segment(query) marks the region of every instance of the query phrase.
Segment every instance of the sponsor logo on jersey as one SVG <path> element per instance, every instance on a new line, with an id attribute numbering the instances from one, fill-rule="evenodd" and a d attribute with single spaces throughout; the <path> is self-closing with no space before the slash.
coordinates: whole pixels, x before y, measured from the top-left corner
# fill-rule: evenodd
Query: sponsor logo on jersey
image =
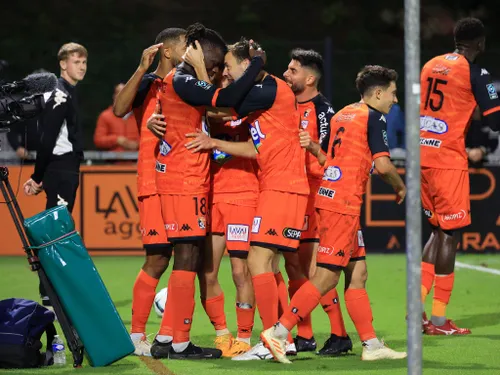
<path id="1" fill-rule="evenodd" d="M 330 166 L 326 168 L 324 172 L 323 180 L 330 181 L 337 181 L 342 177 L 342 173 L 340 168 L 336 166 Z"/>
<path id="2" fill-rule="evenodd" d="M 247 242 L 249 237 L 249 226 L 247 225 L 233 224 L 229 224 L 227 228 L 227 233 L 226 235 L 227 241 Z"/>
<path id="3" fill-rule="evenodd" d="M 253 124 L 250 125 L 250 132 L 255 148 L 258 149 L 262 144 L 262 140 L 266 138 L 265 134 L 262 131 L 260 127 L 260 123 L 257 119 Z"/>
<path id="4" fill-rule="evenodd" d="M 434 216 L 433 212 L 430 210 L 423 208 L 423 212 L 426 217 L 430 219 L 432 219 Z"/>
<path id="5" fill-rule="evenodd" d="M 171 222 L 173 223 L 169 223 L 165 224 L 165 229 L 168 231 L 178 231 L 179 227 L 178 229 L 178 224 L 175 222 Z"/>
<path id="6" fill-rule="evenodd" d="M 421 116 L 420 119 L 420 130 L 430 132 L 430 133 L 441 134 L 447 133 L 448 129 L 448 126 L 446 122 L 442 120 L 429 116 Z"/>
<path id="7" fill-rule="evenodd" d="M 429 138 L 420 138 L 420 145 L 423 146 L 438 148 L 442 147 L 441 146 L 442 141 L 437 139 Z"/>
<path id="8" fill-rule="evenodd" d="M 448 75 L 451 70 L 452 69 L 444 65 L 438 64 L 437 65 L 436 64 L 432 70 L 432 73 L 437 74 Z"/>
<path id="9" fill-rule="evenodd" d="M 364 239 L 363 234 L 361 230 L 358 230 L 357 237 L 358 235 L 358 247 L 365 247 Z"/>
<path id="10" fill-rule="evenodd" d="M 195 85 L 203 89 L 208 90 L 212 87 L 212 84 L 210 84 L 204 81 L 199 80 L 199 81 L 196 82 Z"/>
<path id="11" fill-rule="evenodd" d="M 282 233 L 285 238 L 296 240 L 300 240 L 301 235 L 301 231 L 297 229 L 287 227 L 286 229 L 285 227 Z"/>
<path id="12" fill-rule="evenodd" d="M 322 245 L 318 246 L 318 253 L 322 253 L 329 256 L 333 255 L 334 251 L 334 247 L 324 246 L 320 246 Z"/>
<path id="13" fill-rule="evenodd" d="M 460 210 L 460 211 L 456 213 L 446 214 L 441 215 L 442 220 L 445 221 L 457 221 L 462 220 L 467 216 L 467 212 L 464 210 Z"/>
<path id="14" fill-rule="evenodd" d="M 486 86 L 488 93 L 489 96 L 491 100 L 497 99 L 498 98 L 498 94 L 495 87 L 493 83 L 489 83 L 491 84 L 487 84 Z"/>
<path id="15" fill-rule="evenodd" d="M 446 60 L 453 61 L 458 60 L 459 56 L 457 55 L 446 55 L 445 58 Z"/>
<path id="16" fill-rule="evenodd" d="M 172 147 L 167 141 L 163 140 L 162 140 L 160 144 L 159 150 L 161 155 L 164 156 L 168 155 L 172 149 Z"/>
<path id="17" fill-rule="evenodd" d="M 206 221 L 205 217 L 198 217 L 197 222 L 198 220 L 198 225 L 200 229 L 206 229 Z"/>
<path id="18" fill-rule="evenodd" d="M 155 169 L 157 172 L 164 173 L 166 172 L 166 164 L 161 163 L 158 161 L 156 161 L 156 164 Z"/>
<path id="19" fill-rule="evenodd" d="M 348 122 L 353 120 L 356 116 L 356 114 L 354 113 L 340 113 L 335 117 L 335 121 L 338 122 Z"/>
<path id="20" fill-rule="evenodd" d="M 258 232 L 259 234 L 261 222 L 262 218 L 260 217 L 254 217 L 252 227 L 251 233 L 257 234 Z"/>
<path id="21" fill-rule="evenodd" d="M 308 120 L 301 120 L 301 126 L 303 129 L 307 129 L 309 122 Z"/>
<path id="22" fill-rule="evenodd" d="M 389 147 L 388 138 L 386 130 L 382 130 L 382 135 L 384 143 L 387 147 Z"/>
<path id="23" fill-rule="evenodd" d="M 330 199 L 333 199 L 335 195 L 335 190 L 330 189 L 322 187 L 320 187 L 318 191 L 318 195 L 326 197 Z"/>

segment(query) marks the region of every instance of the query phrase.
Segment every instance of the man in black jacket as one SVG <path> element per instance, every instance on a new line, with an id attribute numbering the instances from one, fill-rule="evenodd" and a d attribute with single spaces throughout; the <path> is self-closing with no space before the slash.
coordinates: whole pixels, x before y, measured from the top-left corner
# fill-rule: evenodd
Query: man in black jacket
<path id="1" fill-rule="evenodd" d="M 67 206 L 70 213 L 73 208 L 79 183 L 79 175 L 80 163 L 83 158 L 83 131 L 78 114 L 75 85 L 84 78 L 87 68 L 87 50 L 82 45 L 75 43 L 67 43 L 62 46 L 58 53 L 58 57 L 61 73 L 54 91 L 45 93 L 46 107 L 39 120 L 39 130 L 40 138 L 34 172 L 31 177 L 24 185 L 24 190 L 27 195 L 35 195 L 45 190 L 47 197 L 46 209 L 61 205 Z M 50 305 L 48 297 L 40 284 L 40 292 L 44 306 Z"/>

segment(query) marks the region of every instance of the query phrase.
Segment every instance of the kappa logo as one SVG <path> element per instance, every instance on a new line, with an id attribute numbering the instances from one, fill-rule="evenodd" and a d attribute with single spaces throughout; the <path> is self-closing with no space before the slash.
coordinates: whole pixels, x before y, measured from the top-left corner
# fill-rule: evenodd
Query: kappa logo
<path id="1" fill-rule="evenodd" d="M 248 241 L 249 235 L 249 226 L 247 225 L 235 224 L 229 224 L 227 227 L 227 231 L 226 238 L 227 236 L 227 241 L 246 242 Z"/>
<path id="2" fill-rule="evenodd" d="M 54 104 L 53 109 L 60 105 L 61 104 L 66 102 L 67 100 L 67 94 L 61 90 L 57 88 L 55 91 L 54 100 L 55 103 Z"/>
<path id="3" fill-rule="evenodd" d="M 157 231 L 154 229 L 150 229 L 148 233 L 147 232 L 147 236 L 157 236 L 159 235 Z"/>
<path id="4" fill-rule="evenodd" d="M 382 114 L 379 120 L 380 121 L 384 121 L 382 122 L 387 123 L 385 116 Z"/>
<path id="5" fill-rule="evenodd" d="M 482 68 L 481 70 L 481 74 L 480 74 L 481 76 L 485 75 L 489 75 L 489 73 L 486 69 Z"/>
<path id="6" fill-rule="evenodd" d="M 329 105 L 327 112 L 328 113 L 334 114 L 335 113 L 332 107 L 330 106 Z"/>
<path id="7" fill-rule="evenodd" d="M 181 227 L 180 231 L 192 231 L 192 228 L 187 224 L 183 224 Z"/>
<path id="8" fill-rule="evenodd" d="M 264 234 L 272 236 L 277 236 L 277 233 L 275 229 L 271 228 Z"/>
<path id="9" fill-rule="evenodd" d="M 185 81 L 186 83 L 190 81 L 190 80 L 194 80 L 195 78 L 192 76 L 188 75 L 185 79 Z"/>
<path id="10" fill-rule="evenodd" d="M 343 257 L 345 256 L 345 252 L 343 250 L 339 250 L 335 255 L 336 256 Z"/>

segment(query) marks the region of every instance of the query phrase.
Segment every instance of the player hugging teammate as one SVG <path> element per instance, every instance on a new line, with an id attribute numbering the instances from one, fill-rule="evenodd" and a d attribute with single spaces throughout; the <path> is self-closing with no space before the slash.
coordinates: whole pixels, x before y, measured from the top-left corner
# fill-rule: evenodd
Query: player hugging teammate
<path id="1" fill-rule="evenodd" d="M 314 51 L 294 50 L 284 81 L 263 70 L 267 57 L 258 44 L 244 38 L 229 47 L 216 31 L 195 23 L 187 29 L 167 29 L 158 36 L 156 44 L 145 50 L 139 67 L 117 99 L 115 113 L 122 115 L 132 108 L 140 120 L 142 132 L 138 175 L 141 224 L 147 260 L 134 285 L 132 336 L 137 354 L 172 359 L 211 359 L 223 356 L 238 360 L 262 360 L 274 358 L 288 364 L 287 352 L 316 350 L 309 314 L 320 302 L 331 319 L 331 336 L 318 354 L 335 355 L 351 349 L 352 344 L 345 330 L 335 288 L 342 272 L 346 279 L 344 295 L 347 309 L 363 344 L 362 360 L 396 359 L 406 357 L 406 353 L 392 350 L 376 337 L 372 324 L 373 317 L 366 289 L 367 269 L 359 219 L 363 196 L 370 173 L 374 170 L 395 190 L 399 204 L 404 200 L 406 188 L 389 158 L 385 116 L 396 101 L 397 72 L 380 66 L 367 66 L 358 73 L 355 84 L 362 99 L 336 113 L 317 89 L 322 70 L 322 57 Z M 152 345 L 145 338 L 145 326 L 159 279 L 168 265 L 173 245 L 175 249 L 173 270 L 168 284 L 169 293 L 160 330 Z M 198 347 L 189 341 L 193 316 L 196 274 L 199 279 L 201 302 L 215 330 L 215 349 Z M 226 248 L 230 257 L 236 292 L 237 337 L 232 336 L 227 326 L 224 308 L 224 294 L 218 281 L 220 263 Z M 278 317 L 278 287 L 273 268 L 278 253 L 285 254 L 291 302 L 282 315 Z M 465 57 L 471 60 L 470 50 L 481 49 L 481 28 L 468 25 L 455 35 Z M 487 117 L 498 113 L 498 97 L 488 90 L 489 98 L 474 91 L 468 96 L 474 97 Z M 249 345 L 257 306 L 265 329 L 258 344 Z M 459 53 L 445 56 L 442 64 L 458 64 L 463 60 Z M 153 74 L 144 74 L 160 51 L 160 65 Z M 471 68 L 472 90 L 485 79 Z M 426 100 L 433 111 L 439 110 L 438 96 Z M 435 237 L 447 241 L 448 230 L 442 225 Z M 298 323 L 300 328 L 293 347 L 290 331 Z M 158 234 L 155 241 L 147 237 L 152 228 Z M 438 93 L 435 84 L 429 93 Z"/>

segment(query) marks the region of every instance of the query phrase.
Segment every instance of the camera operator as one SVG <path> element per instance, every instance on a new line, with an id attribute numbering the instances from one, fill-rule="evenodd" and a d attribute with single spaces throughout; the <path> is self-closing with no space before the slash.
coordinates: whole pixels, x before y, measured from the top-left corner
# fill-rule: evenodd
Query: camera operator
<path id="1" fill-rule="evenodd" d="M 83 148 L 84 136 L 82 127 L 79 120 L 75 85 L 84 78 L 87 68 L 87 59 L 88 53 L 85 47 L 76 43 L 67 43 L 62 46 L 57 55 L 60 67 L 61 74 L 54 91 L 45 94 L 46 107 L 39 119 L 39 128 L 40 142 L 38 148 L 34 172 L 31 177 L 24 185 L 24 190 L 27 195 L 36 195 L 44 189 L 47 197 L 46 209 L 59 205 L 65 205 L 72 212 L 79 183 L 79 176 L 80 164 L 83 158 Z M 42 301 L 45 306 L 50 306 L 50 301 L 40 286 Z"/>

